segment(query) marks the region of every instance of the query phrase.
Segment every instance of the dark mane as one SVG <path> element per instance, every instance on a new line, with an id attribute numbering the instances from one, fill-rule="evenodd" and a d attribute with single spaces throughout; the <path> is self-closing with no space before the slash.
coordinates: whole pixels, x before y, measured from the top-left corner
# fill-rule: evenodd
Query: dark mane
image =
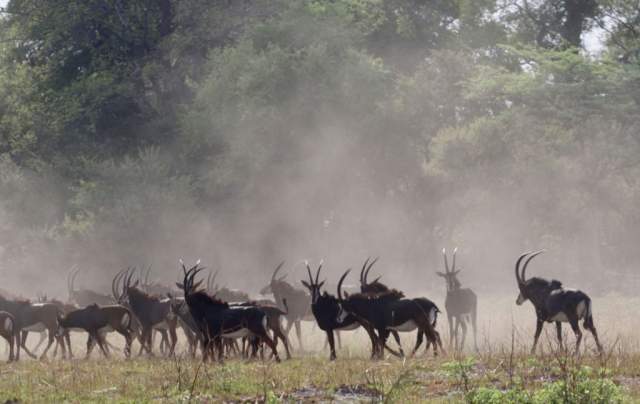
<path id="1" fill-rule="evenodd" d="M 162 297 L 156 295 L 152 295 L 145 292 L 141 290 L 136 287 L 131 287 L 127 292 L 127 294 L 131 297 L 129 298 L 137 299 L 141 299 L 155 301 L 160 302 L 162 299 Z"/>
<path id="2" fill-rule="evenodd" d="M 562 282 L 559 281 L 554 279 L 550 280 L 538 277 L 533 277 L 527 280 L 526 279 L 526 284 L 530 285 L 534 285 L 537 287 L 544 287 L 553 289 L 557 289 L 562 288 Z"/>
<path id="3" fill-rule="evenodd" d="M 404 293 L 395 289 L 392 289 L 387 291 L 376 293 L 357 293 L 349 295 L 349 299 L 367 300 L 384 301 L 401 299 L 405 297 Z"/>
<path id="4" fill-rule="evenodd" d="M 206 293 L 202 291 L 197 291 L 189 294 L 188 298 L 191 304 L 200 304 L 222 306 L 228 309 L 229 304 Z"/>

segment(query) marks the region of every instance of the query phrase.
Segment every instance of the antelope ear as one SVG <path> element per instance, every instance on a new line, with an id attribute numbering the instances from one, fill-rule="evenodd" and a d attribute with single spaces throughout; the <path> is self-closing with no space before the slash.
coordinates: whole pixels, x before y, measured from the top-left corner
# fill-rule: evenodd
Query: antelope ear
<path id="1" fill-rule="evenodd" d="M 459 270 L 455 270 L 454 273 L 456 276 L 459 272 L 460 274 L 461 269 L 457 269 Z"/>
<path id="2" fill-rule="evenodd" d="M 327 281 L 323 281 L 318 285 L 318 289 L 322 288 L 322 287 L 325 283 Z"/>
<path id="3" fill-rule="evenodd" d="M 311 289 L 311 287 L 306 281 L 302 280 L 301 279 L 301 283 L 304 284 L 302 285 L 309 289 Z"/>
<path id="4" fill-rule="evenodd" d="M 134 287 L 134 288 L 138 286 L 139 282 L 139 280 L 136 280 L 132 287 Z"/>
<path id="5" fill-rule="evenodd" d="M 439 276 L 444 277 L 446 276 L 444 273 L 437 271 L 436 270 L 436 274 Z"/>
<path id="6" fill-rule="evenodd" d="M 184 285 L 183 287 L 182 283 L 177 282 L 175 283 L 178 288 L 182 290 L 184 289 Z"/>
<path id="7" fill-rule="evenodd" d="M 346 291 L 343 292 L 346 299 L 347 298 L 350 296 L 348 292 Z"/>

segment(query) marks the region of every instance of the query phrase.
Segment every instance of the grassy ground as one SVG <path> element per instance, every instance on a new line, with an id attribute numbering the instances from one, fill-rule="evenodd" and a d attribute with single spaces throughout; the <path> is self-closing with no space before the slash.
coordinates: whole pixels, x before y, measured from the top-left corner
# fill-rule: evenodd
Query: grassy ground
<path id="1" fill-rule="evenodd" d="M 307 325 L 303 330 L 308 352 L 294 352 L 294 359 L 279 364 L 269 361 L 228 359 L 223 365 L 207 363 L 179 356 L 173 359 L 141 357 L 127 361 L 114 354 L 114 359 L 104 360 L 95 353 L 92 359 L 65 361 L 57 359 L 43 362 L 26 359 L 16 364 L 0 364 L 0 402 L 16 399 L 26 402 L 248 402 L 309 401 L 342 402 L 504 402 L 509 400 L 523 402 L 640 402 L 640 351 L 636 337 L 639 319 L 622 307 L 638 307 L 615 298 L 609 303 L 599 305 L 596 317 L 607 352 L 601 356 L 594 354 L 591 336 L 585 335 L 585 348 L 580 357 L 556 350 L 554 327 L 548 326 L 539 345 L 543 352 L 533 356 L 527 354 L 532 338 L 530 307 L 516 309 L 519 321 L 513 321 L 513 305 L 509 296 L 509 302 L 497 299 L 491 311 L 494 315 L 480 323 L 479 353 L 469 350 L 463 355 L 446 354 L 435 358 L 421 350 L 417 358 L 404 361 L 396 358 L 374 361 L 369 360 L 369 344 L 363 332 L 343 333 L 344 347 L 338 352 L 339 360 L 328 362 L 328 352 L 322 348 L 324 335 Z M 83 336 L 75 335 L 74 342 L 76 355 L 84 355 Z M 412 346 L 412 336 L 402 339 L 405 350 Z M 446 321 L 442 321 L 438 328 L 446 337 Z M 573 345 L 573 336 L 567 336 L 569 345 Z M 116 336 L 111 342 L 120 343 Z"/>
<path id="2" fill-rule="evenodd" d="M 586 380 L 611 380 L 619 389 L 625 401 L 640 401 L 640 356 L 611 352 L 603 357 L 592 355 L 575 356 L 557 352 L 533 356 L 517 354 L 507 350 L 498 350 L 474 356 L 457 357 L 445 355 L 435 359 L 430 356 L 404 361 L 396 358 L 370 362 L 363 351 L 353 355 L 343 350 L 340 360 L 329 362 L 324 355 L 304 355 L 279 364 L 269 361 L 227 360 L 223 366 L 189 359 L 140 358 L 127 361 L 122 359 L 58 360 L 43 362 L 29 360 L 0 367 L 0 400 L 20 399 L 25 402 L 156 402 L 280 401 L 321 401 L 458 402 L 469 398 L 482 386 L 501 392 L 511 389 L 534 392 L 552 383 L 566 381 L 569 385 L 577 372 L 586 369 Z"/>

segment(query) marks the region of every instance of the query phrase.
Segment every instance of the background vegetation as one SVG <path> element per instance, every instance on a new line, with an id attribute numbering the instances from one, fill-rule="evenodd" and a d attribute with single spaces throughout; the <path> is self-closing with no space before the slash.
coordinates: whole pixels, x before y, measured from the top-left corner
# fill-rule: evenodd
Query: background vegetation
<path id="1" fill-rule="evenodd" d="M 9 0 L 0 15 L 0 258 L 2 278 L 24 286 L 46 274 L 61 274 L 73 263 L 95 269 L 96 279 L 105 281 L 123 265 L 155 263 L 172 275 L 177 257 L 201 257 L 211 266 L 231 267 L 253 288 L 263 280 L 249 276 L 285 258 L 327 257 L 337 269 L 360 262 L 369 254 L 383 254 L 384 262 L 406 276 L 440 264 L 437 252 L 442 246 L 461 245 L 472 261 L 468 279 L 504 280 L 515 256 L 523 249 L 545 247 L 555 251 L 547 257 L 563 268 L 563 280 L 608 272 L 617 275 L 592 288 L 624 288 L 640 259 L 640 182 L 640 3 L 636 0 L 433 0 L 245 0 L 223 1 L 185 0 Z"/>

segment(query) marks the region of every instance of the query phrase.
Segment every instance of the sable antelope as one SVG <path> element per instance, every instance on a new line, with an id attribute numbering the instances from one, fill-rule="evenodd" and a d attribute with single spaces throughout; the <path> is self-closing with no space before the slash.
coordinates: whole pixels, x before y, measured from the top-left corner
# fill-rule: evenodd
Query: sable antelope
<path id="1" fill-rule="evenodd" d="M 199 262 L 187 271 L 185 265 L 181 262 L 184 275 L 183 282 L 177 286 L 184 291 L 184 296 L 190 311 L 200 329 L 204 339 L 204 353 L 203 360 L 207 360 L 214 347 L 218 352 L 218 361 L 223 362 L 222 338 L 238 338 L 248 336 L 254 336 L 259 338 L 267 344 L 271 350 L 276 361 L 280 362 L 275 343 L 268 334 L 267 319 L 265 312 L 253 306 L 245 307 L 230 307 L 228 303 L 223 302 L 209 295 L 203 291 L 199 290 L 202 280 L 195 282 L 195 276 L 204 269 L 199 266 Z"/>
<path id="2" fill-rule="evenodd" d="M 254 301 L 230 303 L 230 307 L 253 307 L 257 308 L 265 313 L 267 320 L 267 328 L 271 331 L 273 336 L 272 338 L 275 345 L 278 346 L 278 340 L 281 340 L 284 345 L 287 359 L 291 359 L 288 339 L 282 328 L 282 317 L 288 315 L 288 307 L 286 299 L 282 302 L 287 311 L 283 311 L 276 306 L 274 302 L 266 301 Z M 256 338 L 254 345 L 256 348 L 264 342 Z"/>
<path id="3" fill-rule="evenodd" d="M 18 359 L 18 357 L 14 356 L 14 347 L 20 344 L 19 338 L 19 334 L 15 319 L 11 314 L 5 311 L 0 311 L 0 335 L 6 340 L 9 345 L 9 352 L 8 363 Z"/>
<path id="4" fill-rule="evenodd" d="M 130 357 L 132 339 L 131 328 L 131 324 L 132 316 L 128 309 L 120 305 L 100 306 L 94 304 L 72 311 L 64 315 L 60 314 L 58 318 L 59 327 L 58 334 L 61 336 L 68 333 L 71 329 L 80 329 L 88 333 L 86 358 L 88 359 L 96 342 L 105 357 L 109 357 L 109 353 L 106 345 L 105 335 L 109 332 L 114 331 L 122 335 L 125 339 L 125 348 L 124 352 L 126 357 Z"/>
<path id="5" fill-rule="evenodd" d="M 223 301 L 230 302 L 247 302 L 250 300 L 250 296 L 246 293 L 236 289 L 229 289 L 225 287 L 220 288 L 215 282 L 218 274 L 218 270 L 214 273 L 210 273 L 207 279 L 207 292 L 210 294 Z"/>
<path id="6" fill-rule="evenodd" d="M 444 258 L 445 273 L 440 272 L 436 272 L 437 275 L 443 277 L 446 283 L 447 292 L 445 300 L 445 306 L 449 326 L 450 346 L 454 343 L 454 350 L 463 350 L 467 329 L 466 321 L 470 321 L 473 330 L 474 346 L 475 350 L 478 351 L 477 342 L 477 296 L 470 288 L 461 288 L 461 284 L 457 277 L 461 269 L 456 269 L 456 256 L 457 248 L 454 249 L 452 259 L 452 267 L 449 268 L 446 251 L 443 247 L 442 253 Z M 458 345 L 458 327 L 462 328 L 462 335 L 460 343 Z"/>
<path id="7" fill-rule="evenodd" d="M 349 315 L 353 315 L 361 324 L 370 326 L 377 331 L 376 342 L 374 346 L 374 352 L 381 357 L 390 331 L 409 332 L 418 329 L 418 338 L 411 355 L 413 356 L 422 343 L 421 333 L 426 336 L 428 341 L 434 344 L 434 353 L 437 353 L 437 347 L 443 350 L 439 336 L 433 327 L 432 322 L 435 312 L 427 312 L 420 300 L 403 298 L 403 293 L 393 289 L 389 291 L 377 294 L 354 294 L 345 299 L 342 295 L 341 286 L 350 270 L 347 270 L 342 276 L 338 284 L 338 297 L 340 304 L 340 311 L 336 320 L 343 322 Z"/>
<path id="8" fill-rule="evenodd" d="M 582 333 L 579 327 L 579 320 L 584 319 L 583 326 L 593 334 L 598 350 L 602 354 L 602 347 L 599 341 L 592 315 L 592 305 L 590 297 L 580 290 L 564 288 L 562 282 L 535 277 L 526 280 L 526 269 L 530 261 L 545 250 L 541 250 L 533 253 L 528 252 L 521 255 L 515 263 L 515 274 L 520 292 L 516 301 L 516 305 L 521 305 L 529 299 L 534 306 L 537 318 L 535 335 L 531 353 L 535 353 L 537 343 L 543 327 L 544 322 L 555 322 L 558 341 L 562 348 L 562 331 L 561 326 L 562 322 L 569 322 L 576 336 L 576 353 L 578 353 L 582 337 Z M 519 270 L 521 261 L 528 256 L 520 274 Z"/>
<path id="9" fill-rule="evenodd" d="M 372 259 L 369 256 L 365 261 L 360 273 L 360 293 L 370 295 L 389 292 L 392 289 L 380 281 L 382 276 L 379 276 L 371 282 L 368 281 L 368 277 L 372 267 L 377 262 L 379 258 Z M 399 348 L 399 353 L 386 346 L 387 350 L 396 356 L 404 357 L 404 353 L 398 331 L 392 330 L 390 331 Z M 399 298 L 405 295 L 401 292 Z M 435 328 L 435 321 L 433 325 Z M 430 346 L 428 342 L 427 347 Z"/>
<path id="10" fill-rule="evenodd" d="M 287 275 L 275 278 L 284 265 L 284 260 L 276 268 L 273 273 L 269 284 L 260 290 L 260 294 L 265 295 L 271 293 L 279 307 L 283 307 L 283 300 L 286 300 L 288 304 L 288 314 L 284 317 L 288 320 L 285 331 L 285 335 L 289 335 L 291 328 L 295 325 L 296 334 L 299 342 L 300 349 L 304 351 L 301 333 L 301 320 L 314 321 L 313 316 L 309 317 L 311 306 L 311 297 L 303 290 L 297 289 L 284 280 Z"/>
<path id="11" fill-rule="evenodd" d="M 360 289 L 361 293 L 379 293 L 386 292 L 390 290 L 390 288 L 384 284 L 380 282 L 381 276 L 379 276 L 372 282 L 368 282 L 368 276 L 372 266 L 378 261 L 378 257 L 369 262 L 370 258 L 367 258 L 361 270 L 360 275 Z"/>
<path id="12" fill-rule="evenodd" d="M 171 309 L 178 319 L 178 321 L 184 332 L 189 345 L 189 353 L 194 359 L 199 344 L 203 350 L 203 356 L 204 354 L 204 339 L 199 327 L 191 314 L 188 306 L 183 297 L 179 297 L 169 294 L 171 305 Z"/>
<path id="13" fill-rule="evenodd" d="M 311 306 L 312 312 L 320 329 L 326 332 L 330 350 L 330 360 L 334 360 L 337 358 L 335 348 L 334 335 L 334 331 L 343 330 L 352 330 L 357 329 L 361 325 L 353 315 L 347 315 L 342 322 L 338 321 L 338 315 L 340 311 L 340 304 L 338 300 L 335 296 L 330 295 L 325 291 L 322 295 L 321 290 L 326 281 L 319 282 L 319 278 L 322 267 L 322 262 L 319 266 L 316 272 L 315 281 L 313 277 L 311 269 L 308 263 L 305 263 L 309 278 L 309 282 L 302 280 L 301 282 L 309 291 L 311 295 Z M 371 338 L 371 329 L 367 327 L 367 331 Z M 372 347 L 375 341 L 372 337 Z"/>
<path id="14" fill-rule="evenodd" d="M 72 267 L 67 277 L 68 297 L 69 302 L 78 306 L 83 307 L 92 304 L 106 305 L 115 304 L 111 296 L 87 289 L 83 289 L 75 290 L 74 284 L 77 276 L 82 269 L 78 268 Z"/>
<path id="15" fill-rule="evenodd" d="M 61 313 L 66 314 L 79 308 L 78 306 L 70 303 L 65 303 L 56 299 L 50 299 L 44 294 L 39 294 L 37 298 L 38 303 L 49 303 L 55 305 Z M 69 353 L 69 357 L 73 358 L 72 348 L 70 340 L 70 334 L 68 331 L 61 335 L 54 348 L 53 357 L 55 358 L 60 347 L 60 342 L 65 343 Z M 38 350 L 47 337 L 47 331 L 43 326 L 41 331 L 34 331 L 39 333 L 40 339 L 33 350 L 34 352 Z M 27 336 L 26 335 L 30 331 L 23 331 L 22 337 L 26 340 Z"/>
<path id="16" fill-rule="evenodd" d="M 44 328 L 48 333 L 48 345 L 40 356 L 40 360 L 46 358 L 47 353 L 56 338 L 56 332 L 58 327 L 57 318 L 59 310 L 55 305 L 48 303 L 32 303 L 27 300 L 9 300 L 0 296 L 0 310 L 8 312 L 14 317 L 14 322 L 17 332 L 30 331 L 39 331 Z M 20 338 L 20 342 L 17 348 L 16 359 L 19 360 L 20 348 L 23 348 L 30 357 L 37 358 L 26 346 L 26 340 L 27 332 Z M 64 353 L 64 346 L 62 343 L 63 355 Z"/>
<path id="17" fill-rule="evenodd" d="M 152 333 L 155 328 L 165 332 L 168 331 L 170 340 L 169 355 L 173 355 L 177 339 L 176 329 L 177 323 L 177 318 L 171 309 L 171 301 L 167 298 L 162 299 L 157 296 L 151 296 L 138 288 L 139 282 L 139 278 L 132 284 L 132 280 L 135 270 L 128 270 L 122 275 L 123 271 L 115 276 L 122 281 L 122 293 L 118 302 L 128 308 L 134 315 L 140 323 L 140 341 L 143 348 L 148 354 L 152 355 Z"/>
<path id="18" fill-rule="evenodd" d="M 177 291 L 167 285 L 161 283 L 157 281 L 151 281 L 149 280 L 152 269 L 150 265 L 147 269 L 143 278 L 143 282 L 141 282 L 141 287 L 147 294 L 152 295 L 161 296 L 165 296 L 169 294 L 174 295 Z"/>

